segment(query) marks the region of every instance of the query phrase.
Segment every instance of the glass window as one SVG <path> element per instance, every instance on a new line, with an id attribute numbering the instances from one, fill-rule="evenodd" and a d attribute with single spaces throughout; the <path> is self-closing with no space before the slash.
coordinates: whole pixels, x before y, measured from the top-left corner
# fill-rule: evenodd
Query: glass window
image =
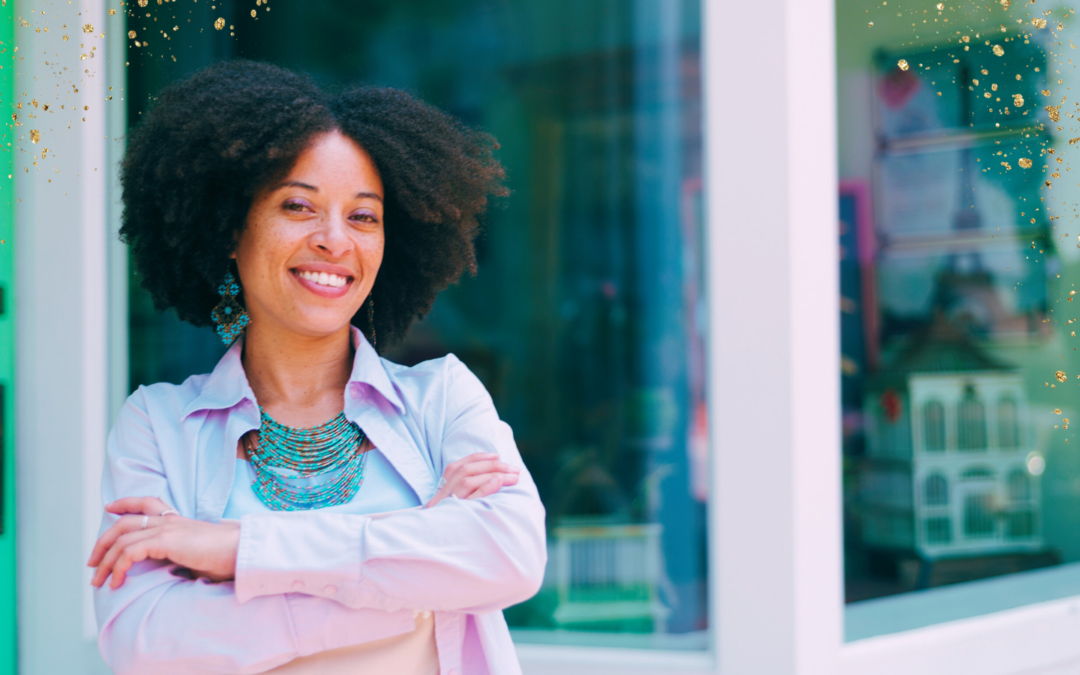
<path id="1" fill-rule="evenodd" d="M 1052 572 L 1080 576 L 1080 456 L 1069 418 L 1078 413 L 1076 391 L 1080 365 L 1073 304 L 1080 279 L 1080 256 L 1073 212 L 1080 190 L 1069 177 L 1077 123 L 1057 107 L 1076 80 L 1067 45 L 1080 39 L 1065 15 L 1016 3 L 932 6 L 901 0 L 867 11 L 865 3 L 840 0 L 836 3 L 840 180 L 840 263 L 845 553 L 848 640 L 1050 599 L 1035 581 Z M 986 584 L 985 604 L 958 607 L 937 600 L 936 588 L 954 584 Z M 885 475 L 908 476 L 913 498 L 900 500 Z M 879 620 L 889 613 L 901 623 Z"/>
<path id="2" fill-rule="evenodd" d="M 512 3 L 472 0 L 365 3 L 331 0 L 317 3 L 272 3 L 250 20 L 251 6 L 237 2 L 149 5 L 146 11 L 182 28 L 147 47 L 129 47 L 129 119 L 135 122 L 163 83 L 217 59 L 247 56 L 305 70 L 328 85 L 362 82 L 406 88 L 498 138 L 512 196 L 490 210 L 478 246 L 479 274 L 444 292 L 428 317 L 387 358 L 407 365 L 454 352 L 485 382 L 535 478 L 548 512 L 550 559 L 543 587 L 535 599 L 505 611 L 518 641 L 688 649 L 706 648 L 706 530 L 708 423 L 705 412 L 705 298 L 702 221 L 699 0 L 633 2 L 538 0 Z M 156 314 L 134 278 L 131 285 L 131 384 L 181 378 L 211 369 L 222 352 L 212 332 L 185 327 L 170 315 Z M 131 28 L 151 35 L 155 26 L 140 8 Z M 218 15 L 236 32 L 209 30 Z M 183 29 L 188 18 L 200 31 Z"/>

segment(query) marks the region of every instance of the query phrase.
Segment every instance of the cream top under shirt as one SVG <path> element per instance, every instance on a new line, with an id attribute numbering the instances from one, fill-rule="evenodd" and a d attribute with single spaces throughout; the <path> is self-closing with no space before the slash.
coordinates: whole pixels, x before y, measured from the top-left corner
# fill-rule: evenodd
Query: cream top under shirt
<path id="1" fill-rule="evenodd" d="M 440 670 L 434 632 L 435 621 L 432 612 L 423 611 L 415 614 L 415 630 L 391 637 L 301 657 L 266 672 L 281 675 L 438 675 Z M 325 512 L 369 515 L 419 507 L 414 493 L 381 452 L 374 448 L 367 452 L 364 479 L 353 499 L 346 503 L 317 509 Z M 254 469 L 248 460 L 237 458 L 233 486 L 222 518 L 239 520 L 245 514 L 274 512 L 257 497 L 252 488 L 255 477 Z M 317 476 L 302 482 L 317 485 L 331 476 Z"/>

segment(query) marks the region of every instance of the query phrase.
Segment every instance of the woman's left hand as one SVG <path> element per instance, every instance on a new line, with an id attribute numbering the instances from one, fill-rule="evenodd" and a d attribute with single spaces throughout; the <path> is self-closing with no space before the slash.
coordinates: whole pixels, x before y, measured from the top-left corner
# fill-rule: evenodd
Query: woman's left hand
<path id="1" fill-rule="evenodd" d="M 87 564 L 97 569 L 91 582 L 94 587 L 101 587 L 108 576 L 113 575 L 109 586 L 114 589 L 123 584 L 126 574 L 135 563 L 148 559 L 166 560 L 190 569 L 199 576 L 215 581 L 226 581 L 234 578 L 240 535 L 239 522 L 230 521 L 214 524 L 175 515 L 158 515 L 171 507 L 155 497 L 131 497 L 120 499 L 105 506 L 107 512 L 124 515 L 97 540 Z M 147 515 L 146 526 L 142 528 L 143 520 Z"/>

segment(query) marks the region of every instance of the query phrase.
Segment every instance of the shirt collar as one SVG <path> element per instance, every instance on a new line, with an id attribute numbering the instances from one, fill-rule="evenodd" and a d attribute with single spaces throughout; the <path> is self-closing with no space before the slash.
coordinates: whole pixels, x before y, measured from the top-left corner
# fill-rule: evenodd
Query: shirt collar
<path id="1" fill-rule="evenodd" d="M 183 417 L 202 410 L 229 409 L 245 399 L 257 403 L 247 379 L 241 359 L 244 339 L 242 335 L 227 351 L 204 382 L 199 394 L 183 410 Z M 355 352 L 349 385 L 366 384 L 376 390 L 402 415 L 406 409 L 396 389 L 391 382 L 381 359 L 360 330 L 354 326 L 350 326 L 351 337 Z"/>

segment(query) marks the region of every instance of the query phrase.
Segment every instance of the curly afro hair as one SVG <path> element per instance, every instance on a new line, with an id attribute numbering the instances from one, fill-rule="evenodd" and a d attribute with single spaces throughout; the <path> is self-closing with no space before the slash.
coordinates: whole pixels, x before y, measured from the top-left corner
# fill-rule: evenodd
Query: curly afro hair
<path id="1" fill-rule="evenodd" d="M 163 89 L 154 108 L 131 134 L 120 172 L 124 210 L 121 239 L 132 246 L 136 267 L 158 310 L 175 309 L 179 318 L 197 326 L 209 326 L 221 280 L 231 268 L 230 256 L 256 193 L 266 184 L 287 174 L 302 151 L 319 135 L 336 129 L 366 149 L 380 172 L 385 191 L 385 245 L 383 261 L 372 292 L 377 306 L 374 325 L 379 350 L 403 338 L 413 321 L 425 317 L 439 292 L 476 268 L 474 242 L 489 195 L 503 197 L 505 172 L 492 153 L 499 146 L 491 136 L 468 128 L 457 120 L 402 91 L 388 88 L 362 87 L 330 94 L 303 76 L 269 64 L 239 60 L 215 64 Z M 351 321 L 371 339 L 371 327 L 362 309 Z"/>

